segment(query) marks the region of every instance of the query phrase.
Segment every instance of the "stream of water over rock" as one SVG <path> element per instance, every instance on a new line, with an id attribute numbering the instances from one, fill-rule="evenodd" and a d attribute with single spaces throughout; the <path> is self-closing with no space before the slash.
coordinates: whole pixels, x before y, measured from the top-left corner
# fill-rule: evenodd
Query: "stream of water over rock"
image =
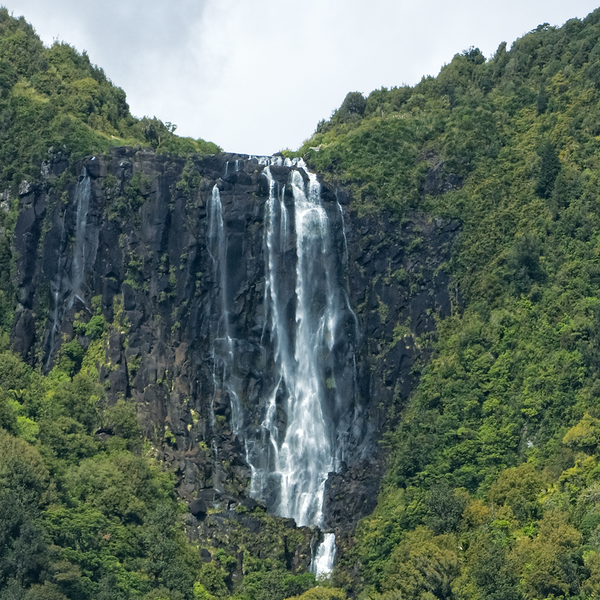
<path id="1" fill-rule="evenodd" d="M 55 277 L 50 281 L 51 304 L 52 308 L 50 314 L 51 327 L 49 333 L 48 351 L 45 365 L 47 369 L 53 360 L 63 312 L 72 308 L 76 298 L 85 304 L 84 299 L 83 286 L 85 278 L 86 240 L 86 230 L 91 197 L 91 179 L 85 167 L 75 187 L 74 200 L 76 209 L 75 216 L 73 249 L 72 251 L 70 277 L 65 274 L 65 265 L 70 257 L 61 251 L 65 244 L 66 228 L 62 225 L 58 256 L 58 267 Z M 64 296 L 68 291 L 68 296 L 65 303 Z"/>
<path id="2" fill-rule="evenodd" d="M 322 203 L 320 185 L 315 174 L 310 173 L 302 161 L 288 162 L 284 165 L 290 167 L 288 183 L 282 185 L 275 180 L 270 167 L 281 166 L 281 159 L 262 159 L 263 175 L 268 180 L 269 194 L 264 211 L 264 229 L 265 277 L 263 346 L 268 346 L 273 357 L 272 387 L 264 393 L 262 422 L 253 434 L 243 427 L 244 418 L 240 400 L 241 383 L 234 373 L 236 341 L 231 338 L 228 313 L 227 244 L 219 189 L 215 184 L 208 208 L 208 247 L 219 288 L 219 300 L 215 302 L 212 325 L 215 397 L 224 392 L 229 396 L 233 432 L 242 439 L 252 475 L 250 495 L 266 501 L 269 509 L 280 516 L 293 518 L 298 526 L 323 526 L 323 510 L 325 483 L 330 472 L 338 470 L 344 457 L 344 435 L 339 429 L 336 417 L 343 402 L 340 390 L 350 388 L 338 380 L 347 376 L 348 368 L 339 368 L 335 361 L 348 361 L 348 356 L 336 357 L 335 347 L 355 331 L 356 318 L 350 308 L 346 292 L 346 282 L 337 248 L 332 243 L 332 228 L 328 214 Z M 328 532 L 314 552 L 312 570 L 319 575 L 331 572 L 335 555 L 335 536 Z M 343 213 L 337 204 L 338 223 L 343 229 Z M 282 292 L 293 288 L 292 301 Z"/>
<path id="3" fill-rule="evenodd" d="M 86 169 L 84 168 L 82 175 L 76 186 L 75 197 L 77 204 L 74 247 L 73 252 L 71 283 L 72 290 L 70 306 L 76 297 L 85 304 L 84 300 L 83 285 L 85 274 L 86 234 L 88 215 L 91 196 L 91 181 Z"/>

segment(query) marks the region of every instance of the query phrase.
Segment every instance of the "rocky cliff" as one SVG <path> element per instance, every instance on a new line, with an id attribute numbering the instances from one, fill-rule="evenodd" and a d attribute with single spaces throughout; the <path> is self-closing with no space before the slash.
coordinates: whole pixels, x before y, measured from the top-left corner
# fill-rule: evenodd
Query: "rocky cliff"
<path id="1" fill-rule="evenodd" d="M 227 154 L 185 159 L 125 147 L 115 149 L 107 156 L 91 156 L 77 165 L 75 177 L 59 152 L 42 165 L 41 184 L 23 183 L 20 190 L 21 209 L 15 233 L 19 304 L 12 337 L 16 349 L 32 363 L 40 361 L 48 371 L 73 339 L 84 351 L 96 344 L 96 368 L 112 403 L 122 398 L 135 402 L 140 421 L 158 456 L 177 474 L 179 495 L 196 507 L 189 526 L 197 527 L 211 505 L 231 510 L 249 495 L 251 471 L 247 458 L 248 439 L 258 443 L 257 430 L 262 420 L 275 357 L 265 303 L 265 208 L 270 192 L 263 159 Z M 340 406 L 328 408 L 344 441 L 345 452 L 338 473 L 331 473 L 326 485 L 323 528 L 348 535 L 358 519 L 372 511 L 383 466 L 378 441 L 396 417 L 418 380 L 420 366 L 426 363 L 437 317 L 447 316 L 453 308 L 445 266 L 457 224 L 413 213 L 399 223 L 388 215 L 358 215 L 344 189 L 321 184 L 321 196 L 332 230 L 331 250 L 355 318 L 344 321 L 349 331 L 333 349 Z M 235 352 L 234 374 L 239 382 L 242 417 L 232 415 L 232 397 L 216 384 L 218 306 L 225 294 Z M 220 196 L 228 278 L 225 292 L 210 249 L 209 205 L 216 186 Z M 293 167 L 281 160 L 270 165 L 270 172 L 290 207 L 293 200 L 289 180 Z M 92 333 L 94 322 L 110 324 L 99 341 Z M 283 262 L 294 268 L 293 239 Z M 285 289 L 287 307 L 293 304 L 293 280 Z M 286 411 L 279 405 L 276 419 L 285 430 Z"/>

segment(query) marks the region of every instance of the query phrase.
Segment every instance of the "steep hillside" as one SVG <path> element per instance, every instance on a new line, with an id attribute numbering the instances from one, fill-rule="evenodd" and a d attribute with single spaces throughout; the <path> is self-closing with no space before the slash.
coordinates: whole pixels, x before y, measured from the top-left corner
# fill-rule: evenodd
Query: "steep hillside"
<path id="1" fill-rule="evenodd" d="M 314 168 L 353 190 L 358 210 L 368 215 L 391 209 L 400 221 L 416 206 L 434 218 L 453 218 L 463 227 L 452 252 L 450 274 L 464 305 L 439 324 L 435 353 L 396 429 L 386 437 L 390 465 L 376 512 L 360 524 L 355 552 L 344 559 L 351 572 L 358 560 L 365 583 L 386 595 L 416 598 L 504 598 L 593 597 L 598 588 L 598 506 L 594 490 L 598 484 L 599 363 L 598 358 L 599 296 L 599 232 L 600 11 L 582 21 L 572 20 L 559 29 L 543 25 L 516 42 L 509 52 L 503 44 L 489 62 L 474 48 L 455 56 L 436 78 L 425 78 L 416 87 L 374 91 L 367 99 L 353 93 L 304 147 Z"/>
<path id="2" fill-rule="evenodd" d="M 0 163 L 2 167 L 0 171 L 0 280 L 0 325 L 5 332 L 11 325 L 13 304 L 11 285 L 8 275 L 10 271 L 8 242 L 14 223 L 13 211 L 17 208 L 18 192 L 31 181 L 38 181 L 41 173 L 54 188 L 59 189 L 75 171 L 74 166 L 78 160 L 89 154 L 107 151 L 111 147 L 129 144 L 151 146 L 159 152 L 194 153 L 214 153 L 220 149 L 213 143 L 174 136 L 175 125 L 152 118 L 135 119 L 130 113 L 124 92 L 109 81 L 102 70 L 91 64 L 87 54 L 80 54 L 68 44 L 58 42 L 46 49 L 33 29 L 23 18 L 14 19 L 5 8 L 0 8 Z M 63 168 L 50 172 L 49 163 L 53 158 L 62 160 Z M 9 236 L 2 235 L 4 228 L 8 230 Z"/>
<path id="3" fill-rule="evenodd" d="M 123 94 L 85 57 L 63 43 L 45 49 L 28 24 L 0 13 L 0 278 L 0 599 L 201 599 L 280 600 L 305 593 L 306 600 L 340 600 L 349 595 L 376 600 L 596 598 L 600 592 L 600 196 L 600 10 L 558 28 L 542 25 L 487 61 L 476 48 L 459 54 L 436 76 L 414 86 L 351 94 L 296 154 L 268 159 L 219 153 L 214 144 L 176 137 L 172 125 L 131 116 Z M 319 467 L 320 516 L 295 524 L 286 513 L 281 455 L 294 421 L 292 396 L 310 379 L 332 456 Z M 336 533 L 337 557 L 332 577 L 317 588 L 311 572 L 326 534 Z M 301 228 L 305 207 L 319 217 Z M 298 349 L 312 360 L 308 379 Z"/>

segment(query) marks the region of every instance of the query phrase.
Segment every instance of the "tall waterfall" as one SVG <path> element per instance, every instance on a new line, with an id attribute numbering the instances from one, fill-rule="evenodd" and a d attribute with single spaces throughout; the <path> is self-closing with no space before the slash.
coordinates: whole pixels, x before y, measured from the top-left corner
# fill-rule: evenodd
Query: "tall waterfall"
<path id="1" fill-rule="evenodd" d="M 208 226 L 207 243 L 208 251 L 212 260 L 217 287 L 218 298 L 212 312 L 211 330 L 213 354 L 213 375 L 214 391 L 212 400 L 211 423 L 214 433 L 216 429 L 214 405 L 218 394 L 224 393 L 228 395 L 231 408 L 231 424 L 233 433 L 237 435 L 242 425 L 243 417 L 234 378 L 232 374 L 235 356 L 235 342 L 231 335 L 230 328 L 228 302 L 227 246 L 224 229 L 221 198 L 218 187 L 215 183 L 208 204 Z M 213 484 L 218 491 L 222 491 L 223 483 L 223 474 L 219 468 L 218 449 L 214 439 L 213 448 L 217 465 L 217 471 Z"/>
<path id="2" fill-rule="evenodd" d="M 71 281 L 72 287 L 72 295 L 70 303 L 72 305 L 74 299 L 79 298 L 83 303 L 83 286 L 85 271 L 86 237 L 87 220 L 88 216 L 91 193 L 91 183 L 90 176 L 84 167 L 81 179 L 78 181 L 75 192 L 75 198 L 77 205 L 76 219 Z"/>
<path id="3" fill-rule="evenodd" d="M 75 217 L 74 237 L 70 275 L 65 274 L 68 258 L 62 250 L 66 243 L 66 229 L 63 222 L 61 230 L 60 249 L 57 257 L 58 263 L 56 274 L 50 282 L 51 304 L 50 320 L 52 324 L 49 332 L 48 343 L 48 352 L 45 364 L 46 368 L 50 367 L 56 349 L 56 345 L 66 303 L 66 310 L 71 309 L 76 298 L 83 302 L 84 294 L 85 262 L 88 249 L 86 244 L 87 224 L 91 195 L 91 179 L 85 167 L 75 187 L 74 200 L 76 208 Z"/>
<path id="4" fill-rule="evenodd" d="M 280 293 L 283 281 L 291 273 L 284 257 L 291 238 L 291 220 L 285 204 L 285 187 L 279 190 L 268 165 L 263 172 L 269 183 L 269 196 L 265 213 L 266 279 L 266 298 L 269 315 L 271 336 L 275 349 L 276 383 L 268 399 L 266 414 L 262 427 L 270 443 L 271 458 L 267 468 L 271 477 L 254 469 L 253 493 L 266 494 L 267 490 L 257 490 L 260 485 L 277 485 L 279 491 L 273 508 L 279 515 L 294 518 L 297 524 L 322 526 L 325 483 L 330 472 L 338 469 L 343 450 L 327 405 L 328 401 L 337 404 L 335 370 L 328 369 L 334 345 L 340 333 L 340 327 L 350 309 L 333 251 L 329 218 L 321 202 L 320 183 L 301 161 L 289 177 L 293 198 L 295 245 L 295 316 L 293 320 L 287 317 Z M 326 534 L 325 540 L 318 549 L 312 567 L 319 574 L 331 571 L 335 550 L 334 534 Z M 275 418 L 278 401 L 284 405 L 287 421 L 286 431 L 280 431 Z"/>
<path id="5" fill-rule="evenodd" d="M 331 349 L 335 315 L 330 287 L 330 276 L 327 262 L 328 250 L 328 218 L 320 202 L 320 189 L 315 177 L 311 174 L 307 191 L 300 171 L 292 170 L 291 183 L 294 200 L 294 213 L 296 241 L 296 311 L 293 331 L 288 332 L 283 308 L 278 301 L 278 287 L 281 267 L 274 244 L 278 228 L 280 246 L 287 243 L 288 218 L 282 194 L 277 205 L 275 186 L 269 167 L 264 172 L 269 181 L 270 193 L 265 235 L 268 249 L 267 264 L 267 287 L 272 323 L 271 330 L 276 349 L 276 365 L 279 372 L 278 383 L 272 392 L 263 427 L 269 432 L 274 454 L 274 471 L 278 477 L 280 489 L 276 512 L 283 516 L 293 517 L 298 525 L 321 525 L 324 487 L 328 473 L 334 469 L 335 456 L 332 436 L 325 419 L 322 406 L 324 381 L 320 371 L 319 360 L 324 348 Z M 287 423 L 281 445 L 277 443 L 281 435 L 274 420 L 276 399 L 282 392 L 285 396 Z"/>
<path id="6" fill-rule="evenodd" d="M 348 323 L 356 320 L 349 306 L 339 249 L 344 243 L 334 245 L 330 218 L 322 203 L 320 185 L 316 178 L 300 160 L 291 165 L 288 182 L 284 185 L 277 183 L 268 163 L 262 172 L 269 184 L 269 196 L 265 206 L 264 227 L 265 274 L 263 347 L 268 348 L 273 360 L 273 368 L 261 402 L 263 417 L 257 429 L 242 428 L 243 417 L 239 396 L 240 384 L 231 373 L 235 358 L 235 341 L 230 336 L 227 305 L 227 242 L 223 226 L 222 207 L 217 185 L 209 201 L 208 222 L 208 244 L 220 290 L 221 301 L 215 338 L 215 394 L 226 392 L 229 396 L 232 412 L 232 430 L 245 438 L 246 459 L 251 469 L 251 495 L 266 501 L 269 509 L 280 516 L 293 518 L 298 526 L 322 526 L 325 483 L 330 472 L 339 469 L 344 451 L 344 435 L 338 428 L 343 401 L 340 390 L 347 392 L 354 385 L 346 383 L 348 369 L 337 364 L 348 357 L 336 355 L 335 347 L 343 336 L 348 337 Z M 335 551 L 334 534 L 325 534 L 325 539 L 314 552 L 312 569 L 319 574 L 331 572 Z M 334 217 L 344 228 L 340 205 L 334 209 Z"/>

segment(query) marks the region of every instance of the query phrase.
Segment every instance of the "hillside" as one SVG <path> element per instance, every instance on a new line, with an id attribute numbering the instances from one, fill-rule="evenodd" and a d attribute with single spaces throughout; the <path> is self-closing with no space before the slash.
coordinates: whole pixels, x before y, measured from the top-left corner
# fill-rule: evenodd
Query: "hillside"
<path id="1" fill-rule="evenodd" d="M 347 564 L 360 560 L 366 583 L 387 596 L 402 591 L 403 597 L 512 598 L 594 597 L 598 589 L 598 509 L 594 491 L 598 484 L 598 247 L 598 166 L 600 78 L 600 11 L 581 21 L 574 19 L 557 29 L 543 25 L 517 41 L 509 52 L 503 44 L 489 62 L 474 48 L 457 55 L 436 78 L 424 78 L 416 87 L 374 91 L 366 100 L 352 93 L 328 122 L 322 123 L 302 151 L 310 153 L 310 164 L 331 179 L 351 187 L 360 211 L 376 215 L 387 209 L 400 221 L 418 207 L 434 218 L 453 218 L 463 226 L 448 264 L 457 295 L 452 317 L 439 322 L 435 353 L 395 430 L 385 438 L 391 459 L 377 510 L 360 524 L 357 545 Z"/>
<path id="2" fill-rule="evenodd" d="M 177 137 L 171 124 L 131 116 L 125 97 L 88 58 L 64 43 L 45 48 L 26 21 L 0 14 L 0 224 L 0 599 L 282 600 L 302 595 L 304 599 L 441 600 L 592 599 L 600 595 L 600 169 L 600 8 L 582 21 L 574 19 L 557 29 L 544 24 L 487 60 L 473 47 L 415 86 L 352 94 L 297 152 L 270 161 L 222 153 L 213 143 Z M 301 355 L 285 356 L 321 306 L 332 327 L 316 327 L 301 350 L 309 355 L 335 461 L 325 461 L 321 517 L 303 522 L 285 513 L 270 447 L 294 425 L 288 397 L 303 376 Z M 334 572 L 318 586 L 309 568 L 325 532 L 336 534 L 337 554 Z M 304 247 L 299 208 L 320 202 L 319 248 Z M 302 305 L 305 285 L 313 301 Z"/>

